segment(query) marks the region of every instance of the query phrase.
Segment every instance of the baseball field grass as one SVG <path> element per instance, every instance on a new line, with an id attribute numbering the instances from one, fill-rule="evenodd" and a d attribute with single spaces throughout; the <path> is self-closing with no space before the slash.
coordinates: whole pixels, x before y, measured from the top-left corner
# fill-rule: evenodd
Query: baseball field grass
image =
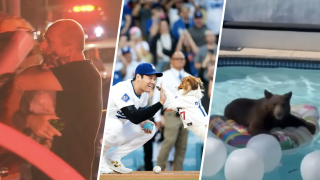
<path id="1" fill-rule="evenodd" d="M 186 180 L 184 179 L 193 180 L 198 180 L 199 178 L 200 172 L 198 171 L 163 171 L 159 174 L 156 174 L 152 171 L 136 171 L 131 174 L 112 174 L 100 175 L 100 180 L 107 180 L 111 179 L 124 180 L 130 180 L 135 179 L 144 180 L 148 179 L 157 180 L 168 180 L 166 179 L 175 180 Z"/>

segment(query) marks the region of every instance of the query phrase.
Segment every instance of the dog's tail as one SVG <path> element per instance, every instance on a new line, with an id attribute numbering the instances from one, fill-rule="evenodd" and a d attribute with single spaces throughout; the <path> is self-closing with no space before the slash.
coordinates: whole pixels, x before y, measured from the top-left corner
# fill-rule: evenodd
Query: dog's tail
<path id="1" fill-rule="evenodd" d="M 206 134 L 207 130 L 205 125 L 193 125 L 186 128 L 194 133 L 194 134 L 202 139 L 203 142 L 205 139 Z"/>

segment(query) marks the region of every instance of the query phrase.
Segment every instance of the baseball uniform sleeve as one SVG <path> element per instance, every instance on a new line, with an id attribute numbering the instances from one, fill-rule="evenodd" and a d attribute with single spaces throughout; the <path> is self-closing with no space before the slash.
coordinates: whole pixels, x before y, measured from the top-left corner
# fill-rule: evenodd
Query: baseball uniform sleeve
<path id="1" fill-rule="evenodd" d="M 112 93 L 109 94 L 111 94 L 110 98 L 115 104 L 118 109 L 120 109 L 124 107 L 134 105 L 134 103 L 132 99 L 133 98 L 132 95 L 128 89 L 127 91 L 127 88 L 123 86 L 119 86 L 117 87 L 112 89 Z"/>

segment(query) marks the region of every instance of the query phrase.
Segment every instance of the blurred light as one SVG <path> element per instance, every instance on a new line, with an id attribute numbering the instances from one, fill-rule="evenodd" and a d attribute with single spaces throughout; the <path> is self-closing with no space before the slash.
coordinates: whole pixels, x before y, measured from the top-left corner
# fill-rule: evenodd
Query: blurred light
<path id="1" fill-rule="evenodd" d="M 103 15 L 105 13 L 101 12 L 100 11 L 99 15 Z"/>
<path id="2" fill-rule="evenodd" d="M 102 73 L 102 78 L 105 79 L 107 78 L 107 72 L 102 72 L 101 75 Z"/>
<path id="3" fill-rule="evenodd" d="M 101 37 L 102 34 L 100 33 L 96 33 L 96 37 Z"/>
<path id="4" fill-rule="evenodd" d="M 73 9 L 74 12 L 79 12 L 80 10 L 81 9 L 77 6 L 73 7 Z"/>
<path id="5" fill-rule="evenodd" d="M 73 10 L 69 9 L 68 12 L 71 13 L 72 11 Z"/>
<path id="6" fill-rule="evenodd" d="M 103 29 L 100 27 L 96 27 L 94 31 L 96 35 L 97 34 L 102 34 L 103 33 Z"/>
<path id="7" fill-rule="evenodd" d="M 85 39 L 89 38 L 88 37 L 87 33 L 86 35 L 85 33 Z"/>
<path id="8" fill-rule="evenodd" d="M 37 33 L 37 35 L 40 35 L 41 33 L 42 32 L 38 30 Z"/>
<path id="9" fill-rule="evenodd" d="M 101 9 L 101 7 L 98 7 L 99 12 Z"/>
<path id="10" fill-rule="evenodd" d="M 90 44 L 87 46 L 91 47 L 94 47 L 94 44 Z"/>
<path id="11" fill-rule="evenodd" d="M 86 6 L 81 6 L 80 10 L 81 8 L 81 11 L 86 11 Z"/>
<path id="12" fill-rule="evenodd" d="M 38 39 L 37 34 L 37 32 L 33 32 L 33 38 L 34 40 Z"/>
<path id="13" fill-rule="evenodd" d="M 94 6 L 90 5 L 89 5 L 87 6 L 86 7 L 86 11 L 93 11 L 94 10 Z"/>
<path id="14" fill-rule="evenodd" d="M 106 21 L 106 17 L 102 17 L 102 20 L 105 21 Z"/>
<path id="15" fill-rule="evenodd" d="M 78 12 L 83 11 L 81 12 L 88 11 L 93 11 L 95 9 L 94 6 L 90 5 L 84 5 L 82 6 L 77 6 L 73 7 L 73 10 L 74 12 Z"/>

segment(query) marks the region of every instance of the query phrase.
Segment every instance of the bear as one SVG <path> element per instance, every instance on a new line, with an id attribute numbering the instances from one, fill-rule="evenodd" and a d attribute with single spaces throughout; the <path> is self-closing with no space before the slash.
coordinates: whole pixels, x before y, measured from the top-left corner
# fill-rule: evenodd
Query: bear
<path id="1" fill-rule="evenodd" d="M 315 134 L 316 128 L 314 125 L 302 119 L 291 114 L 290 109 L 291 111 L 290 101 L 292 96 L 292 92 L 289 92 L 283 95 L 273 94 L 265 89 L 264 93 L 264 97 L 260 99 L 252 99 L 242 98 L 234 100 L 226 106 L 224 112 L 224 116 L 228 119 L 232 119 L 238 124 L 243 126 L 247 128 L 249 135 L 254 136 L 260 134 L 270 134 L 270 130 L 276 127 L 280 128 L 293 127 L 298 127 L 303 126 L 307 128 L 313 136 Z M 278 137 L 274 135 L 278 140 Z"/>

